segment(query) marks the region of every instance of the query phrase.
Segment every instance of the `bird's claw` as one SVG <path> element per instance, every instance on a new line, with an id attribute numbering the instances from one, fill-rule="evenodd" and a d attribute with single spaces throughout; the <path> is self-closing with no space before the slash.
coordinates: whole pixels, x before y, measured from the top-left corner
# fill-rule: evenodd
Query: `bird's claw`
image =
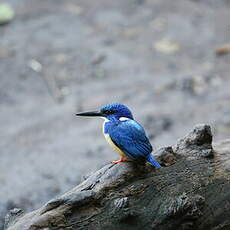
<path id="1" fill-rule="evenodd" d="M 120 158 L 120 159 L 116 161 L 112 161 L 113 164 L 115 164 L 127 161 L 127 159 L 125 158 Z"/>

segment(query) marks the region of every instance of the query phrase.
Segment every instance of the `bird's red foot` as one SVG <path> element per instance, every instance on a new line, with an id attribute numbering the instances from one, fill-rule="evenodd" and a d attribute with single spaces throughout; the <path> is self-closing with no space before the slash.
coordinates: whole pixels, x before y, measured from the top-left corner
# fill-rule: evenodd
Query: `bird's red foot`
<path id="1" fill-rule="evenodd" d="M 113 165 L 114 164 L 120 163 L 126 161 L 128 160 L 125 158 L 120 158 L 120 159 L 116 161 L 112 161 Z"/>

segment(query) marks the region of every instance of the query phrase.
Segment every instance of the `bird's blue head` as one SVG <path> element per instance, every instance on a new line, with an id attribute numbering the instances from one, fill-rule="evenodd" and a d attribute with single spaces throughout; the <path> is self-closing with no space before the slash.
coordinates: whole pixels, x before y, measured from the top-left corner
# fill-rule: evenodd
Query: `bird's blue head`
<path id="1" fill-rule="evenodd" d="M 129 108 L 122 104 L 117 103 L 113 103 L 102 107 L 100 110 L 101 114 L 103 114 L 103 116 L 110 120 L 116 118 L 114 119 L 118 119 L 117 120 L 122 117 L 130 119 L 133 119 L 133 116 Z"/>
<path id="2" fill-rule="evenodd" d="M 87 112 L 79 113 L 75 115 L 82 116 L 95 116 L 104 117 L 109 120 L 119 120 L 122 116 L 122 118 L 133 119 L 133 116 L 129 108 L 122 104 L 116 103 L 113 103 L 106 105 L 102 107 L 99 111 Z"/>

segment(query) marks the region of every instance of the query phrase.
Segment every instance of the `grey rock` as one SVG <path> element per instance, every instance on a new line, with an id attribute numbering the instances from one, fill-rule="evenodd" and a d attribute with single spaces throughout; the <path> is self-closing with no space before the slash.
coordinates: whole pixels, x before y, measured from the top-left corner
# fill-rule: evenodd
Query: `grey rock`
<path id="1" fill-rule="evenodd" d="M 24 214 L 24 211 L 21 209 L 15 208 L 11 210 L 10 210 L 8 214 L 7 214 L 5 218 L 5 222 L 4 229 L 6 229 L 11 225 L 20 217 Z"/>
<path id="2" fill-rule="evenodd" d="M 192 157 L 202 157 L 211 158 L 214 156 L 214 152 L 212 146 L 212 138 L 211 127 L 205 124 L 201 124 L 196 126 L 195 127 L 188 135 L 183 138 L 179 140 L 175 148 L 175 153 L 180 154 L 186 153 L 186 155 L 190 155 Z"/>
<path id="3" fill-rule="evenodd" d="M 125 198 L 118 198 L 114 200 L 114 203 L 115 209 L 120 209 L 128 207 L 128 197 L 123 197 Z"/>
<path id="4" fill-rule="evenodd" d="M 176 156 L 174 152 L 172 147 L 170 145 L 169 147 L 165 147 L 158 149 L 155 153 L 154 151 L 154 155 L 162 166 L 169 166 L 176 163 Z"/>

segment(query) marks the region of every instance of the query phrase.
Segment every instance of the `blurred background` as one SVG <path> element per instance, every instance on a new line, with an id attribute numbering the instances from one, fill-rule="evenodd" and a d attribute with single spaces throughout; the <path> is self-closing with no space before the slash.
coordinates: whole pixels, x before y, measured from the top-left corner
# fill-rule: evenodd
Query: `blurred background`
<path id="1" fill-rule="evenodd" d="M 37 208 L 50 199 L 78 184 L 83 177 L 113 160 L 117 160 L 117 154 L 110 149 L 101 133 L 102 119 L 86 119 L 75 117 L 76 112 L 94 110 L 108 103 L 115 102 L 123 103 L 131 108 L 137 121 L 143 125 L 151 139 L 151 143 L 156 148 L 175 144 L 178 138 L 183 137 L 198 123 L 210 123 L 214 134 L 214 142 L 230 136 L 230 44 L 230 0 L 96 0 L 8 0 L 0 2 L 0 145 L 0 229 L 3 229 L 3 219 L 7 211 L 15 207 L 19 207 L 27 211 Z"/>

